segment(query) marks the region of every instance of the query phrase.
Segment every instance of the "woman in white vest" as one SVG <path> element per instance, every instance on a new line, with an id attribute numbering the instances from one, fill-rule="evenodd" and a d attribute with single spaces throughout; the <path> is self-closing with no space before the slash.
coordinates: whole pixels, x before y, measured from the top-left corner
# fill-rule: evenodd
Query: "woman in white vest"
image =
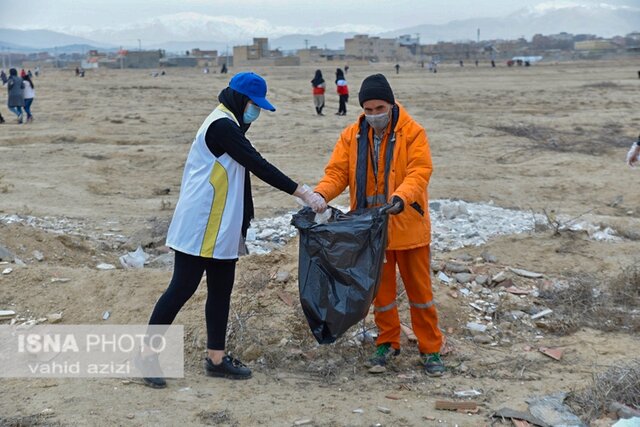
<path id="1" fill-rule="evenodd" d="M 185 166 L 179 198 L 167 236 L 167 245 L 175 251 L 175 265 L 172 279 L 167 289 L 158 300 L 149 321 L 150 325 L 170 325 L 181 308 L 196 290 L 206 270 L 208 292 L 205 311 L 207 327 L 207 356 L 204 361 L 205 373 L 210 376 L 238 379 L 251 378 L 251 370 L 238 360 L 225 354 L 225 340 L 231 293 L 233 285 L 236 262 L 239 256 L 246 253 L 244 241 L 250 222 L 254 215 L 249 172 L 276 188 L 301 199 L 316 211 L 327 209 L 324 199 L 305 186 L 299 185 L 262 157 L 245 136 L 250 124 L 257 119 L 262 109 L 276 111 L 266 98 L 267 86 L 263 78 L 251 72 L 243 72 L 234 76 L 227 87 L 218 96 L 220 103 L 201 125 L 192 144 Z M 141 366 L 142 372 L 159 372 L 143 368 L 157 362 L 157 356 L 144 348 Z M 147 385 L 157 388 L 166 387 L 166 382 L 163 377 L 147 376 L 144 380 Z"/>

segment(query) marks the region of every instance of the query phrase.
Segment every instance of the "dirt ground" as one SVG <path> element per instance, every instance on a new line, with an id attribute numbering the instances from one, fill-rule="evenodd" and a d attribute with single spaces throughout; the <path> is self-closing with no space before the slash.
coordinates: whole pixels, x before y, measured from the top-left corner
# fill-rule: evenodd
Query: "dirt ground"
<path id="1" fill-rule="evenodd" d="M 239 262 L 228 346 L 254 369 L 254 378 L 243 383 L 208 378 L 203 375 L 205 285 L 186 305 L 175 322 L 185 325 L 186 375 L 163 390 L 152 390 L 133 380 L 2 379 L 0 389 L 0 425 L 180 425 L 287 426 L 308 418 L 317 426 L 420 425 L 489 426 L 489 414 L 503 406 L 526 410 L 526 398 L 562 391 L 568 392 L 588 385 L 594 374 L 640 354 L 638 331 L 624 325 L 613 328 L 579 326 L 561 333 L 553 328 L 555 316 L 547 324 L 502 331 L 490 344 L 476 341 L 464 327 L 475 311 L 455 289 L 433 280 L 441 322 L 451 350 L 444 359 L 451 370 L 441 379 L 426 378 L 417 364 L 417 347 L 408 341 L 394 369 L 381 376 L 371 376 L 362 365 L 372 346 L 355 344 L 346 337 L 331 346 L 316 346 L 297 301 L 297 239 L 269 255 L 250 255 Z M 494 274 L 510 266 L 544 273 L 544 281 L 511 277 L 517 285 L 544 287 L 554 282 L 587 276 L 600 287 L 638 260 L 640 201 L 637 172 L 623 164 L 627 149 L 640 132 L 638 59 L 615 62 L 554 63 L 512 68 L 442 66 L 436 75 L 407 65 L 396 76 L 391 65 L 351 66 L 347 76 L 352 93 L 346 118 L 333 115 L 339 105 L 332 82 L 335 66 L 321 66 L 328 84 L 326 117 L 315 116 L 309 83 L 316 67 L 284 67 L 254 70 L 266 77 L 276 113 L 264 112 L 247 135 L 262 154 L 298 182 L 313 185 L 320 178 L 340 130 L 358 116 L 357 93 L 361 79 L 375 72 L 385 72 L 399 101 L 427 129 L 435 168 L 429 188 L 431 199 L 458 199 L 541 213 L 576 216 L 614 228 L 624 238 L 615 242 L 597 242 L 583 234 L 542 232 L 496 238 L 484 246 L 434 254 L 436 261 L 464 258 L 475 273 Z M 188 69 L 168 69 L 166 76 L 152 77 L 148 71 L 89 70 L 84 78 L 75 78 L 72 70 L 46 70 L 36 81 L 35 122 L 20 127 L 4 107 L 7 124 L 0 125 L 0 214 L 40 218 L 34 225 L 0 223 L 0 242 L 27 265 L 8 265 L 14 272 L 0 276 L 0 309 L 11 309 L 27 319 L 63 311 L 62 324 L 143 324 L 170 279 L 170 268 L 99 271 L 95 266 L 103 262 L 119 265 L 118 257 L 142 244 L 153 256 L 163 254 L 163 237 L 178 196 L 183 165 L 194 134 L 231 77 Z M 256 217 L 272 217 L 296 208 L 293 198 L 253 178 Z M 435 410 L 435 400 L 455 400 L 454 391 L 479 389 L 477 415 Z M 558 362 L 536 351 L 539 346 L 564 348 L 564 357 Z M 485 250 L 497 257 L 496 264 L 478 261 Z M 274 280 L 277 271 L 291 274 L 285 283 Z M 51 232 L 52 223 L 65 228 L 63 233 Z M 45 259 L 38 262 L 32 251 L 40 251 Z M 408 318 L 404 299 L 403 320 Z M 112 316 L 103 322 L 104 310 Z M 531 305 L 545 305 L 531 298 Z M 347 204 L 344 194 L 337 203 Z"/>

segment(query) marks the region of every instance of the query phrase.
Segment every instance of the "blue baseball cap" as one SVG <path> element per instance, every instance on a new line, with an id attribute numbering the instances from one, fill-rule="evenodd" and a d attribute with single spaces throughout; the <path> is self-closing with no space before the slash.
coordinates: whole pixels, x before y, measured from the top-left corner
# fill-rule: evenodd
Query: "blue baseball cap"
<path id="1" fill-rule="evenodd" d="M 235 75 L 231 80 L 229 84 L 229 87 L 234 90 L 249 97 L 253 102 L 261 108 L 266 110 L 275 111 L 275 107 L 266 99 L 267 87 L 266 81 L 260 76 L 252 72 L 242 72 Z"/>

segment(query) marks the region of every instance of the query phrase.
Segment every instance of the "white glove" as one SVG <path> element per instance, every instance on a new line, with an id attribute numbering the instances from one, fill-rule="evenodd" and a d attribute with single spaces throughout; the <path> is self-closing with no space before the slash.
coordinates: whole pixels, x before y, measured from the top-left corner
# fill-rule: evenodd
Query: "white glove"
<path id="1" fill-rule="evenodd" d="M 319 194 L 312 191 L 307 185 L 299 186 L 294 195 L 301 199 L 304 205 L 311 207 L 314 212 L 319 213 L 324 212 L 327 208 L 326 202 L 323 197 Z"/>
<path id="2" fill-rule="evenodd" d="M 629 150 L 626 157 L 626 163 L 631 167 L 635 167 L 638 160 L 638 158 L 640 154 L 640 147 L 637 143 L 633 143 L 633 144 Z"/>

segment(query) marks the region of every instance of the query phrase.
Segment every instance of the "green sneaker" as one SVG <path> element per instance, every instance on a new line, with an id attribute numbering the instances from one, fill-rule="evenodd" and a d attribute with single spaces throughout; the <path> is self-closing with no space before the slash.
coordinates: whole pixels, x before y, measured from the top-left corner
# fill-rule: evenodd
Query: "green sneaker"
<path id="1" fill-rule="evenodd" d="M 388 361 L 400 354 L 400 349 L 396 349 L 392 348 L 390 343 L 384 343 L 379 345 L 378 345 L 376 350 L 372 357 L 366 362 L 365 361 L 365 366 L 369 368 L 368 373 L 382 373 L 386 371 L 386 365 Z"/>
<path id="2" fill-rule="evenodd" d="M 446 370 L 444 363 L 441 359 L 440 353 L 436 352 L 436 353 L 425 354 L 421 354 L 423 360 L 425 373 L 430 376 L 437 377 L 442 376 Z"/>

